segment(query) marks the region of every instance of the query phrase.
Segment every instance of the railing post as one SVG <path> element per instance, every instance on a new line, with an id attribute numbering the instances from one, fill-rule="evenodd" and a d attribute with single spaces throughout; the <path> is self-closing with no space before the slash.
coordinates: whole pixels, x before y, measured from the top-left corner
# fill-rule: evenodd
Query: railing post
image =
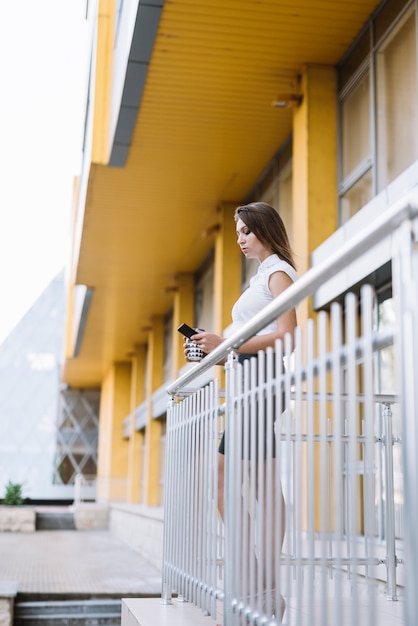
<path id="1" fill-rule="evenodd" d="M 161 604 L 172 604 L 172 574 L 168 572 L 167 564 L 168 552 L 171 551 L 171 536 L 173 531 L 172 526 L 173 522 L 173 514 L 171 502 L 173 497 L 170 477 L 174 468 L 172 466 L 173 461 L 172 446 L 172 436 L 171 431 L 172 427 L 173 411 L 176 402 L 171 398 L 168 403 L 167 410 L 167 434 L 168 432 L 167 442 L 165 472 L 164 514 L 165 515 L 163 530 L 163 562 L 162 581 Z"/>
<path id="2" fill-rule="evenodd" d="M 394 236 L 394 253 L 392 262 L 393 280 L 393 291 L 397 308 L 397 320 L 399 331 L 396 338 L 397 355 L 399 364 L 399 376 L 398 380 L 400 400 L 402 430 L 405 508 L 405 552 L 407 556 L 405 560 L 406 574 L 405 603 L 406 625 L 414 626 L 418 612 L 418 597 L 414 583 L 418 578 L 418 409 L 418 387 L 416 378 L 418 370 L 418 267 L 418 226 L 416 218 L 414 221 L 406 221 L 399 227 Z"/>
<path id="3" fill-rule="evenodd" d="M 393 441 L 392 418 L 392 412 L 390 404 L 384 403 L 383 415 L 384 421 L 385 468 L 386 496 L 385 505 L 386 517 L 386 526 L 385 530 L 386 540 L 386 549 L 387 553 L 385 558 L 387 573 L 387 589 L 386 596 L 388 600 L 398 601 L 396 578 L 396 570 L 397 562 L 395 540 L 394 495 L 393 456 Z"/>
<path id="4" fill-rule="evenodd" d="M 224 613 L 224 617 L 223 622 L 224 626 L 232 626 L 233 622 L 232 604 L 234 600 L 233 596 L 234 582 L 234 566 L 233 559 L 230 558 L 231 552 L 231 541 L 233 540 L 236 524 L 234 516 L 240 515 L 232 501 L 235 489 L 231 483 L 236 477 L 236 472 L 234 472 L 234 460 L 230 453 L 233 448 L 230 442 L 234 440 L 235 421 L 234 418 L 236 412 L 235 405 L 236 388 L 235 390 L 236 370 L 238 360 L 235 352 L 230 352 L 225 367 L 226 374 L 225 387 L 226 391 L 225 402 L 226 409 L 225 414 L 226 418 L 225 445 L 225 482 L 224 493 L 225 499 L 224 504 L 225 518 L 224 522 L 225 526 L 225 568 L 224 603 L 223 607 Z"/>

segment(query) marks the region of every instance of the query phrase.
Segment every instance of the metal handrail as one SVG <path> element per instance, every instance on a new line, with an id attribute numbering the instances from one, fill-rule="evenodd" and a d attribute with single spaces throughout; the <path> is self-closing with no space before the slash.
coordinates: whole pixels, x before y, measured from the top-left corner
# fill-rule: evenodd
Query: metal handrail
<path id="1" fill-rule="evenodd" d="M 385 211 L 375 220 L 324 260 L 304 273 L 300 278 L 277 297 L 250 321 L 243 325 L 241 329 L 225 340 L 199 363 L 188 371 L 167 387 L 167 393 L 173 396 L 198 376 L 221 361 L 232 351 L 237 349 L 244 343 L 267 325 L 311 295 L 318 288 L 353 261 L 384 239 L 390 236 L 397 227 L 406 219 L 415 219 L 418 215 L 418 189 L 414 189 Z"/>

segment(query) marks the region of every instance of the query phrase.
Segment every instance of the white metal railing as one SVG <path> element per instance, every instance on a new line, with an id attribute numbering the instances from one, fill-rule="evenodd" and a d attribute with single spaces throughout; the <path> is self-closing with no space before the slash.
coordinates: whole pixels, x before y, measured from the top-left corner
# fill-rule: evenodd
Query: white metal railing
<path id="1" fill-rule="evenodd" d="M 90 501 L 94 501 L 96 498 L 96 475 L 86 475 L 79 473 L 77 473 L 74 480 L 74 504 L 79 504 L 83 502 Z"/>
<path id="2" fill-rule="evenodd" d="M 418 577 L 418 433 L 418 404 L 416 379 L 418 371 L 418 269 L 417 234 L 418 196 L 414 193 L 398 203 L 326 261 L 306 273 L 256 317 L 167 389 L 171 397 L 168 410 L 162 602 L 169 602 L 174 592 L 216 618 L 221 614 L 224 626 L 243 624 L 280 624 L 284 608 L 284 624 L 322 625 L 331 623 L 374 626 L 377 622 L 378 579 L 386 578 L 386 596 L 395 601 L 398 593 L 396 574 L 399 563 L 394 531 L 393 437 L 391 427 L 391 406 L 400 403 L 405 504 L 405 624 L 415 625 L 418 615 L 418 599 L 412 584 Z M 302 329 L 297 327 L 292 347 L 290 338 L 241 366 L 234 350 L 269 322 L 308 297 L 333 274 L 388 236 L 392 241 L 393 294 L 397 310 L 397 326 L 382 333 L 375 330 L 375 297 L 371 286 L 363 287 L 359 298 L 349 293 L 342 304 L 333 304 L 329 313 L 321 312 Z M 385 523 L 386 553 L 383 559 L 376 550 L 375 505 L 376 489 L 376 456 L 379 445 L 385 449 Z M 382 349 L 394 344 L 398 395 L 381 395 L 375 383 L 376 361 Z M 195 379 L 227 354 L 225 399 L 220 399 L 217 380 L 202 389 L 192 387 Z M 217 449 L 226 422 L 225 478 L 222 483 Z M 219 515 L 223 484 L 225 488 L 225 519 Z M 384 420 L 385 432 L 378 432 L 377 417 L 379 409 Z"/>

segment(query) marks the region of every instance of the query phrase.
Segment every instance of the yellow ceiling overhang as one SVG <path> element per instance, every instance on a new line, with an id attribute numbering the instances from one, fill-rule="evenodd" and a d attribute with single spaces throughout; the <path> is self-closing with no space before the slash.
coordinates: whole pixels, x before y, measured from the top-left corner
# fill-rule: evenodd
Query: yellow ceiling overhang
<path id="1" fill-rule="evenodd" d="M 173 300 L 168 288 L 175 286 L 177 274 L 194 271 L 212 246 L 213 240 L 202 235 L 217 221 L 217 207 L 224 202 L 238 203 L 244 199 L 257 178 L 292 131 L 292 109 L 276 109 L 271 105 L 279 93 L 297 93 L 298 78 L 306 64 L 335 65 L 349 47 L 378 3 L 374 0 L 261 0 L 257 2 L 234 0 L 172 0 L 164 4 L 126 163 L 122 168 L 91 164 L 76 282 L 94 289 L 79 356 L 66 359 L 63 376 L 68 385 L 84 387 L 99 385 L 113 362 L 126 360 L 136 344 L 146 341 L 146 331 L 155 316 L 167 314 Z M 108 54 L 97 55 L 98 64 L 96 93 L 104 94 L 110 71 Z M 103 16 L 98 26 L 107 41 L 107 51 L 112 50 L 111 16 Z M 95 121 L 95 137 L 102 132 L 107 110 L 106 101 Z"/>

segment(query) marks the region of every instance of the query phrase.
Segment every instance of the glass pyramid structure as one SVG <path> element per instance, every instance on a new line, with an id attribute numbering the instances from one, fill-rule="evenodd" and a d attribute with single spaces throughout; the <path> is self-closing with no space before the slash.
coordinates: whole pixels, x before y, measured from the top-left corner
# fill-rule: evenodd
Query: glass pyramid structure
<path id="1" fill-rule="evenodd" d="M 65 311 L 65 281 L 63 270 L 53 280 L 0 346 L 0 499 L 4 497 L 5 487 L 8 482 L 23 484 L 23 495 L 26 499 L 39 501 L 73 500 L 76 476 L 84 475 L 91 481 L 96 475 L 98 423 L 100 393 L 98 389 L 86 390 L 70 389 L 60 383 L 60 372 L 64 347 Z"/>

